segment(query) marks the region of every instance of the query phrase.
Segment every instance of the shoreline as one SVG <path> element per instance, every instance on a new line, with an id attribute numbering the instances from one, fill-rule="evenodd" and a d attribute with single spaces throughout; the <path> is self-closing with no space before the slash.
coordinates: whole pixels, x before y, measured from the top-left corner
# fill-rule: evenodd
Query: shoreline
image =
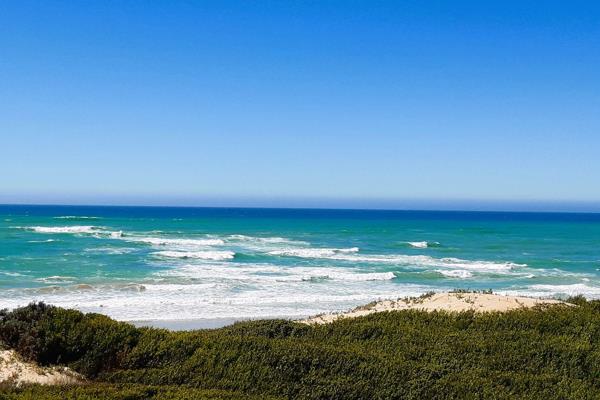
<path id="1" fill-rule="evenodd" d="M 429 292 L 420 296 L 377 300 L 348 310 L 336 311 L 302 317 L 280 315 L 257 317 L 229 317 L 217 318 L 179 319 L 145 320 L 125 321 L 137 327 L 147 327 L 180 331 L 204 329 L 217 329 L 233 325 L 238 322 L 265 320 L 282 319 L 308 324 L 327 324 L 339 319 L 354 318 L 380 312 L 410 310 L 460 312 L 466 311 L 485 312 L 503 312 L 521 308 L 530 308 L 538 306 L 559 305 L 571 305 L 559 299 L 498 294 L 485 292 L 451 291 L 449 292 Z"/>
<path id="2" fill-rule="evenodd" d="M 182 331 L 204 329 L 217 329 L 232 325 L 238 322 L 275 319 L 292 319 L 284 316 L 274 316 L 270 317 L 250 317 L 246 318 L 242 317 L 238 318 L 233 317 L 213 318 L 183 319 L 144 320 L 124 321 L 133 325 L 138 328 L 147 327 L 161 329 L 167 329 L 173 331 Z"/>

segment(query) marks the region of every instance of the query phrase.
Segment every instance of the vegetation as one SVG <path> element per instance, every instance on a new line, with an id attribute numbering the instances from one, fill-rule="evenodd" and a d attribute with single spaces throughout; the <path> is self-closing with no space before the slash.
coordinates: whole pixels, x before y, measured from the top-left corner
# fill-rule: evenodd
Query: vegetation
<path id="1" fill-rule="evenodd" d="M 205 390 L 192 388 L 172 386 L 158 386 L 119 384 L 110 384 L 99 383 L 91 385 L 72 386 L 62 387 L 51 387 L 35 385 L 23 388 L 5 388 L 0 391 L 0 400 L 36 400 L 40 399 L 51 400 L 87 400 L 100 399 L 123 400 L 240 400 L 265 400 L 272 399 L 261 396 L 248 396 L 237 393 L 214 390 Z"/>
<path id="2" fill-rule="evenodd" d="M 492 289 L 482 290 L 461 289 L 454 289 L 448 292 L 450 293 L 467 294 L 472 293 L 489 294 L 493 294 L 493 290 Z"/>
<path id="3" fill-rule="evenodd" d="M 141 399 L 194 398 L 205 399 L 238 399 L 274 397 L 308 399 L 454 399 L 458 398 L 529 399 L 583 399 L 600 398 L 600 302 L 574 298 L 575 307 L 556 306 L 489 314 L 404 311 L 377 313 L 354 319 L 342 319 L 327 325 L 309 326 L 284 320 L 242 322 L 222 329 L 176 332 L 161 329 L 139 328 L 96 314 L 84 314 L 38 303 L 10 312 L 0 312 L 0 339 L 5 347 L 15 348 L 23 357 L 45 365 L 62 364 L 88 376 L 92 383 L 81 387 L 6 389 L 0 393 L 0 399 L 66 398 Z"/>

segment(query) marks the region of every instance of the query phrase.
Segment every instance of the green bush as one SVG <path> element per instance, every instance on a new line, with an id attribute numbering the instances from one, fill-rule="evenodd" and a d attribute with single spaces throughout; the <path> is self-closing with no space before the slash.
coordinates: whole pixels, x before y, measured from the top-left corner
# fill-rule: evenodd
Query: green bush
<path id="1" fill-rule="evenodd" d="M 138 328 L 99 315 L 61 309 L 39 304 L 0 314 L 0 340 L 27 357 L 44 364 L 64 364 L 114 388 L 127 384 L 141 391 L 148 387 L 173 388 L 180 390 L 219 390 L 247 395 L 310 399 L 454 399 L 471 398 L 580 399 L 600 397 L 600 302 L 575 299 L 576 306 L 554 306 L 487 314 L 408 311 L 377 313 L 354 319 L 343 319 L 327 325 L 309 326 L 284 320 L 242 322 L 222 329 L 175 332 L 162 329 Z"/>
<path id="2" fill-rule="evenodd" d="M 79 386 L 51 387 L 35 385 L 21 388 L 6 388 L 0 391 L 0 400 L 90 400 L 94 399 L 115 400 L 233 400 L 268 400 L 261 396 L 250 396 L 238 393 L 215 390 L 205 390 L 182 387 L 129 385 L 119 384 L 112 385 L 99 383 Z"/>
<path id="3" fill-rule="evenodd" d="M 83 314 L 75 310 L 68 310 L 37 303 L 9 312 L 4 311 L 0 312 L 0 339 L 6 347 L 15 348 L 24 358 L 36 361 L 44 365 L 53 364 L 68 364 L 78 371 L 89 376 L 94 376 L 102 370 L 108 370 L 120 364 L 120 360 L 137 342 L 140 331 L 131 325 L 117 322 L 103 315 L 97 314 Z"/>

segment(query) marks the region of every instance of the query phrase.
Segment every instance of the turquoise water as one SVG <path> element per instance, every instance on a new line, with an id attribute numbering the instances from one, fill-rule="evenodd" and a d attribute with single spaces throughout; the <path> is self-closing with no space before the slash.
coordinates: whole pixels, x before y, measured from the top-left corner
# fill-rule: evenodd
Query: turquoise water
<path id="1" fill-rule="evenodd" d="M 591 298 L 600 298 L 600 214 L 556 214 L 390 211 L 177 208 L 132 207 L 0 206 L 0 307 L 15 307 L 36 300 L 87 311 L 100 312 L 122 320 L 141 320 L 302 316 L 334 310 L 342 310 L 377 299 L 416 295 L 431 290 L 447 290 L 456 288 L 489 289 L 503 293 L 561 297 L 578 294 Z"/>

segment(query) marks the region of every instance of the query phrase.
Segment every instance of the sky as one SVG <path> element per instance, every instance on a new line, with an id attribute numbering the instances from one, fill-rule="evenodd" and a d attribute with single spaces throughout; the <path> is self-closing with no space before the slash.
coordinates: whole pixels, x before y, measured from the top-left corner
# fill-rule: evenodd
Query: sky
<path id="1" fill-rule="evenodd" d="M 566 207 L 600 208 L 600 3 L 593 1 L 255 1 L 43 1 L 13 0 L 0 2 L 0 203 L 235 205 L 407 207 L 489 204 L 491 208 L 519 204 L 562 204 Z"/>

